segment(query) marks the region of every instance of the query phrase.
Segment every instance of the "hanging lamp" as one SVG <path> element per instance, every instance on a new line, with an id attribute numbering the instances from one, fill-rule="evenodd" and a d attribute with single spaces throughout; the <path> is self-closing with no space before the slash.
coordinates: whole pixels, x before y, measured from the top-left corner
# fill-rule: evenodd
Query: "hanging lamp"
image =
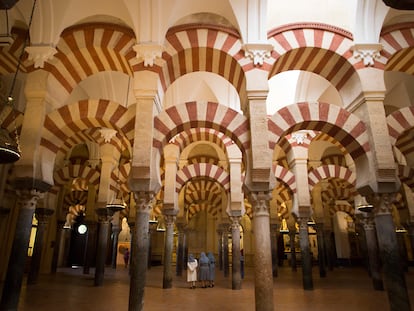
<path id="1" fill-rule="evenodd" d="M 13 93 L 17 79 L 17 75 L 18 75 L 29 36 L 35 8 L 36 0 L 34 0 L 30 18 L 28 28 L 21 52 L 19 57 L 18 62 L 16 69 L 8 95 L 5 102 L 3 104 L 3 112 L 6 106 L 11 106 L 12 111 L 13 115 L 14 128 L 14 132 L 13 134 L 1 125 L 4 122 L 0 122 L 0 164 L 13 163 L 19 160 L 21 156 L 21 153 L 19 141 L 19 136 L 17 131 L 16 118 L 16 112 L 15 108 L 14 103 Z M 7 10 L 10 6 L 5 6 L 6 12 L 6 24 L 8 29 L 8 17 Z M 7 28 L 7 32 L 9 31 Z"/>

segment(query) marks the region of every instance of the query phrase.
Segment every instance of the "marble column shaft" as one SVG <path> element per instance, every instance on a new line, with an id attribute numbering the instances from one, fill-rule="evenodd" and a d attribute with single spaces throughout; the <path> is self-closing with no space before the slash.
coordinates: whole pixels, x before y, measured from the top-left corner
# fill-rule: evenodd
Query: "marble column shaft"
<path id="1" fill-rule="evenodd" d="M 24 273 L 24 269 L 27 258 L 27 252 L 31 233 L 33 217 L 37 202 L 41 195 L 40 192 L 33 190 L 18 191 L 17 207 L 19 210 L 16 225 L 16 231 L 14 237 L 10 256 L 0 304 L 0 310 L 17 310 Z"/>
<path id="2" fill-rule="evenodd" d="M 144 293 L 147 273 L 149 241 L 149 223 L 151 206 L 150 204 L 153 198 L 153 193 L 139 192 L 135 194 L 137 204 L 136 208 L 135 227 L 132 233 L 131 244 L 130 271 L 130 285 L 129 304 L 128 311 L 139 311 L 143 310 L 144 304 Z"/>
<path id="3" fill-rule="evenodd" d="M 217 229 L 218 241 L 218 256 L 219 268 L 222 272 L 223 268 L 223 230 L 221 229 Z"/>
<path id="4" fill-rule="evenodd" d="M 270 194 L 266 192 L 250 193 L 250 199 L 253 209 L 253 222 L 255 253 L 254 257 L 255 281 L 255 310 L 260 311 L 274 311 L 273 290 L 273 284 L 272 267 L 270 233 L 270 213 L 269 202 L 271 198 Z"/>
<path id="5" fill-rule="evenodd" d="M 290 229 L 289 232 L 289 237 L 291 249 L 291 265 L 292 271 L 297 271 L 296 254 L 295 238 L 296 236 L 296 229 Z"/>
<path id="6" fill-rule="evenodd" d="M 178 231 L 178 241 L 176 258 L 176 275 L 181 277 L 182 273 L 184 264 L 184 245 L 185 235 L 183 225 L 179 224 L 181 225 L 177 225 Z"/>
<path id="7" fill-rule="evenodd" d="M 223 230 L 223 271 L 224 277 L 228 277 L 229 275 L 229 258 L 228 235 L 227 224 L 225 227 L 225 230 Z"/>
<path id="8" fill-rule="evenodd" d="M 390 311 L 410 311 L 411 309 L 404 272 L 401 266 L 399 251 L 395 229 L 391 212 L 391 197 L 387 194 L 377 195 L 374 201 L 375 213 L 375 221 L 378 243 L 380 254 L 382 260 L 384 276 L 384 284 L 387 292 L 390 305 Z"/>
<path id="9" fill-rule="evenodd" d="M 232 239 L 232 290 L 240 290 L 242 286 L 241 274 L 240 251 L 240 227 L 239 223 L 240 217 L 230 217 L 232 221 L 231 225 Z"/>
<path id="10" fill-rule="evenodd" d="M 273 277 L 277 277 L 278 275 L 278 235 L 279 225 L 277 224 L 271 224 L 270 227 L 271 250 L 272 258 L 272 273 Z"/>
<path id="11" fill-rule="evenodd" d="M 38 279 L 39 274 L 43 248 L 45 238 L 45 234 L 49 220 L 50 216 L 55 212 L 51 209 L 43 208 L 35 208 L 35 216 L 38 222 L 34 246 L 29 273 L 28 272 L 27 284 L 36 284 Z"/>
<path id="12" fill-rule="evenodd" d="M 308 229 L 308 217 L 301 217 L 298 219 L 299 225 L 299 237 L 301 250 L 302 262 L 303 287 L 304 290 L 313 290 L 312 267 L 312 260 L 310 252 L 309 238 Z"/>
<path id="13" fill-rule="evenodd" d="M 174 227 L 175 215 L 165 215 L 165 226 L 166 224 L 164 247 L 164 254 L 163 287 L 165 289 L 172 288 L 172 281 L 173 277 L 172 268 L 172 263 L 173 243 Z"/>
<path id="14" fill-rule="evenodd" d="M 86 221 L 85 225 L 86 224 L 88 229 L 87 231 L 86 244 L 84 256 L 84 259 L 83 274 L 89 274 L 90 270 L 90 267 L 94 264 L 93 262 L 96 257 L 96 250 L 97 228 L 97 223 L 94 221 Z"/>
<path id="15" fill-rule="evenodd" d="M 63 232 L 64 228 L 63 230 L 64 221 L 58 221 L 57 223 L 55 240 L 53 246 L 53 254 L 51 266 L 51 273 L 54 274 L 57 272 L 58 262 L 59 252 L 60 246 L 61 248 L 61 243 L 60 243 Z"/>
<path id="16" fill-rule="evenodd" d="M 372 215 L 362 219 L 363 228 L 366 241 L 366 245 L 368 258 L 368 264 L 370 275 L 372 279 L 374 290 L 384 290 L 381 274 L 380 267 L 380 263 L 378 250 L 376 233 L 374 220 Z"/>
<path id="17" fill-rule="evenodd" d="M 320 277 L 326 277 L 326 252 L 324 234 L 324 229 L 323 231 L 324 224 L 322 223 L 316 223 L 316 231 L 317 239 L 318 251 L 318 255 L 319 273 Z"/>
<path id="18" fill-rule="evenodd" d="M 113 269 L 116 269 L 117 265 L 118 244 L 118 239 L 120 231 L 121 231 L 119 225 L 113 225 L 112 228 L 112 248 L 111 265 Z"/>
<path id="19" fill-rule="evenodd" d="M 97 249 L 96 256 L 96 263 L 94 283 L 95 286 L 102 286 L 104 279 L 104 274 L 106 259 L 108 243 L 108 236 L 109 232 L 110 220 L 109 211 L 105 208 L 96 209 L 98 216 L 99 228 Z"/>

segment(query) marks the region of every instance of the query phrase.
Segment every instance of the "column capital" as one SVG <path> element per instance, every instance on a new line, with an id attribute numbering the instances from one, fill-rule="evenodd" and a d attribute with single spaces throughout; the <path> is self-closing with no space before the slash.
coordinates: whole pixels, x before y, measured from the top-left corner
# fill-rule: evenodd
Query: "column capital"
<path id="1" fill-rule="evenodd" d="M 136 58 L 140 60 L 143 59 L 144 63 L 144 67 L 151 67 L 153 66 L 156 59 L 156 58 L 160 58 L 162 57 L 162 53 L 164 49 L 161 45 L 154 43 L 140 43 L 142 44 L 137 44 L 133 46 L 133 49 L 136 53 Z"/>
<path id="2" fill-rule="evenodd" d="M 229 216 L 229 217 L 231 221 L 231 228 L 234 229 L 239 229 L 241 216 Z"/>
<path id="3" fill-rule="evenodd" d="M 29 190 L 30 189 L 18 189 L 20 190 L 16 190 L 18 197 L 17 203 L 20 208 L 28 209 L 34 211 L 36 207 L 37 203 L 39 199 L 43 198 L 44 194 L 44 193 L 38 191 L 33 189 Z"/>
<path id="4" fill-rule="evenodd" d="M 373 211 L 375 215 L 380 215 L 391 214 L 392 212 L 393 207 L 392 206 L 392 202 L 394 202 L 396 197 L 396 193 L 378 193 L 368 197 L 368 201 L 372 202 L 374 206 L 373 205 L 374 210 Z"/>
<path id="5" fill-rule="evenodd" d="M 256 66 L 262 66 L 266 58 L 270 58 L 271 57 L 271 53 L 273 49 L 273 45 L 265 43 L 250 43 L 252 44 L 247 44 L 243 45 L 242 49 L 243 49 L 245 53 L 245 57 L 249 58 L 253 61 L 253 65 Z"/>
<path id="6" fill-rule="evenodd" d="M 308 225 L 309 217 L 305 216 L 306 217 L 302 216 L 301 216 L 297 218 L 297 221 L 299 225 L 299 230 L 308 230 Z"/>
<path id="7" fill-rule="evenodd" d="M 136 191 L 138 192 L 134 192 L 134 195 L 136 203 L 136 209 L 137 213 L 148 213 L 151 211 L 152 207 L 152 202 L 155 196 L 153 192 L 142 191 Z"/>
<path id="8" fill-rule="evenodd" d="M 37 207 L 35 210 L 35 216 L 38 221 L 38 223 L 46 224 L 49 222 L 50 216 L 54 213 L 54 209 L 44 208 Z"/>
<path id="9" fill-rule="evenodd" d="M 44 63 L 47 61 L 52 59 L 53 57 L 57 52 L 56 48 L 55 48 L 51 46 L 44 45 L 42 46 L 29 46 L 25 48 L 25 50 L 28 54 L 28 60 L 34 62 L 34 68 L 44 68 Z"/>
<path id="10" fill-rule="evenodd" d="M 364 44 L 355 44 L 351 49 L 353 52 L 353 57 L 362 61 L 363 61 L 364 66 L 374 66 L 374 64 L 375 60 L 380 58 L 381 57 L 380 52 L 382 49 L 382 44 L 376 43 L 372 44 L 366 43 L 362 43 Z"/>
<path id="11" fill-rule="evenodd" d="M 101 223 L 109 223 L 110 219 L 111 219 L 110 212 L 107 208 L 96 208 L 95 211 L 98 217 L 98 222 Z"/>

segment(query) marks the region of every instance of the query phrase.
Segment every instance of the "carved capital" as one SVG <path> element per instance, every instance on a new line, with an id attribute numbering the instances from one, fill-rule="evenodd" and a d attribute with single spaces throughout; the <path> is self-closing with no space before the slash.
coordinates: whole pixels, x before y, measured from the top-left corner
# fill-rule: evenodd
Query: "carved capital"
<path id="1" fill-rule="evenodd" d="M 154 198 L 154 194 L 151 192 L 134 192 L 134 195 L 136 203 L 136 208 L 137 212 L 144 213 L 150 213 L 150 212 L 152 208 L 152 202 Z"/>
<path id="2" fill-rule="evenodd" d="M 106 128 L 102 128 L 99 130 L 102 138 L 104 138 L 104 141 L 107 143 L 109 143 L 113 137 L 115 137 L 117 133 L 117 131 L 113 129 Z"/>
<path id="3" fill-rule="evenodd" d="M 136 53 L 136 58 L 139 59 L 143 59 L 144 61 L 144 66 L 147 67 L 149 66 L 152 67 L 157 57 L 160 58 L 162 57 L 162 53 L 164 48 L 160 45 L 156 44 L 138 44 L 134 46 L 133 45 L 133 49 Z"/>
<path id="4" fill-rule="evenodd" d="M 240 226 L 240 221 L 241 217 L 239 216 L 231 216 L 229 217 L 231 221 L 231 229 L 234 230 L 239 230 Z"/>
<path id="5" fill-rule="evenodd" d="M 307 232 L 308 228 L 308 225 L 309 217 L 298 217 L 297 221 L 299 225 L 299 230 L 306 230 Z"/>
<path id="6" fill-rule="evenodd" d="M 24 189 L 20 189 L 16 191 L 18 197 L 17 204 L 20 208 L 27 209 L 35 209 L 38 201 L 39 199 L 43 198 L 44 194 L 45 193 L 35 190 Z"/>
<path id="7" fill-rule="evenodd" d="M 352 48 L 353 53 L 353 57 L 362 61 L 365 66 L 374 66 L 374 64 L 375 60 L 380 58 L 380 52 L 382 49 L 382 45 L 380 44 L 355 44 Z"/>
<path id="8" fill-rule="evenodd" d="M 249 195 L 249 200 L 252 204 L 254 217 L 257 216 L 268 216 L 270 215 L 270 211 L 269 202 L 271 198 L 271 196 L 270 192 L 250 192 Z"/>
<path id="9" fill-rule="evenodd" d="M 54 210 L 47 208 L 36 208 L 35 211 L 35 216 L 39 224 L 47 224 L 49 221 L 50 217 L 54 212 Z"/>
<path id="10" fill-rule="evenodd" d="M 111 219 L 110 211 L 106 208 L 96 208 L 95 211 L 98 217 L 98 222 L 101 223 L 109 223 L 109 222 Z"/>
<path id="11" fill-rule="evenodd" d="M 299 145 L 304 143 L 308 135 L 309 134 L 305 131 L 299 131 L 292 134 L 292 139 Z"/>
<path id="12" fill-rule="evenodd" d="M 43 68 L 45 62 L 52 59 L 53 57 L 57 52 L 57 51 L 54 47 L 48 46 L 27 46 L 25 50 L 28 54 L 28 58 L 29 60 L 34 62 L 34 68 Z"/>
<path id="13" fill-rule="evenodd" d="M 246 57 L 250 58 L 253 62 L 254 66 L 262 66 L 266 58 L 270 58 L 273 47 L 271 44 L 246 44 L 241 48 L 243 49 L 245 53 L 245 57 Z"/>
<path id="14" fill-rule="evenodd" d="M 372 200 L 374 207 L 374 214 L 376 215 L 380 215 L 391 214 L 392 212 L 392 203 L 395 201 L 396 195 L 395 193 L 382 193 L 380 194 L 376 194 L 369 197 L 370 201 Z"/>

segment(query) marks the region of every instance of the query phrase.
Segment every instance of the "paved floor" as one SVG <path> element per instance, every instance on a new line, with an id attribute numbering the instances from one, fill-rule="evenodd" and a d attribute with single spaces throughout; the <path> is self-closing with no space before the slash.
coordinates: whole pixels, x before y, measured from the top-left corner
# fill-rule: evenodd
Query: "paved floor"
<path id="1" fill-rule="evenodd" d="M 329 272 L 326 278 L 319 278 L 317 266 L 313 269 L 314 275 L 314 290 L 305 292 L 302 288 L 301 269 L 293 273 L 289 267 L 283 267 L 278 270 L 280 275 L 274 279 L 274 298 L 275 310 L 292 311 L 368 311 L 373 310 L 378 311 L 389 310 L 388 298 L 385 291 L 373 291 L 371 281 L 366 272 L 363 268 L 337 268 Z M 106 268 L 104 285 L 100 287 L 93 287 L 93 269 L 90 275 L 82 275 L 82 269 L 60 269 L 56 275 L 41 275 L 37 285 L 23 286 L 18 310 L 31 311 L 44 310 L 73 311 L 98 311 L 128 310 L 129 280 L 127 270 L 120 266 L 117 270 Z M 145 291 L 144 311 L 167 310 L 171 311 L 178 310 L 182 311 L 189 310 L 215 310 L 224 311 L 228 310 L 247 311 L 255 310 L 253 274 L 252 269 L 246 269 L 246 275 L 241 290 L 231 290 L 231 276 L 224 279 L 222 270 L 216 272 L 216 286 L 212 288 L 190 290 L 185 281 L 185 276 L 175 276 L 173 282 L 173 289 L 162 289 L 162 265 L 149 269 Z M 414 309 L 414 268 L 410 268 L 406 275 L 411 303 Z"/>

